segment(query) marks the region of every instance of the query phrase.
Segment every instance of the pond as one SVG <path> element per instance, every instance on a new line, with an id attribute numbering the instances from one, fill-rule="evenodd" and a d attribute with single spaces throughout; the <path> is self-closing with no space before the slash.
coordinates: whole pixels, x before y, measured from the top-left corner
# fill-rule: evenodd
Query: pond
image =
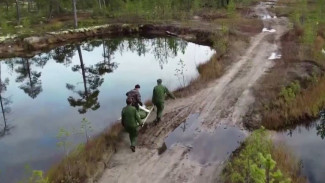
<path id="1" fill-rule="evenodd" d="M 293 153 L 300 161 L 302 168 L 303 173 L 307 178 L 310 183 L 319 183 L 324 182 L 325 178 L 325 173 L 324 175 L 325 167 L 325 122 L 322 118 L 313 123 L 307 125 L 299 126 L 293 129 L 287 130 L 283 132 L 279 132 L 276 137 L 279 140 L 285 143 L 293 152 Z"/>
<path id="2" fill-rule="evenodd" d="M 125 93 L 133 88 L 135 84 L 140 84 L 143 101 L 151 98 L 152 90 L 158 78 L 162 79 L 164 84 L 171 90 L 188 84 L 190 80 L 198 76 L 197 65 L 206 62 L 215 52 L 208 47 L 195 44 L 172 38 L 157 38 L 153 39 L 141 38 L 111 38 L 91 41 L 61 46 L 45 53 L 38 54 L 30 58 L 11 58 L 0 60 L 0 101 L 2 108 L 0 127 L 0 182 L 12 183 L 21 180 L 26 174 L 25 167 L 28 166 L 32 169 L 45 170 L 62 158 L 63 150 L 57 146 L 58 141 L 57 136 L 59 129 L 63 128 L 71 132 L 76 131 L 81 128 L 81 122 L 84 117 L 89 121 L 93 130 L 91 135 L 101 132 L 119 118 L 121 109 L 125 106 Z M 85 141 L 85 136 L 81 134 L 75 134 L 70 137 L 75 144 Z"/>

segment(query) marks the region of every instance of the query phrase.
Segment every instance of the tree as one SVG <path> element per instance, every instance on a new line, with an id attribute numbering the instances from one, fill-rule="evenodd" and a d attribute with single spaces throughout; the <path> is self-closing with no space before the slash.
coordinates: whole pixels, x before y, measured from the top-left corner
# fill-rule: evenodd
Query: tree
<path id="1" fill-rule="evenodd" d="M 19 1 L 17 0 L 15 0 L 16 8 L 16 12 L 17 16 L 16 14 L 17 20 L 17 24 L 20 24 L 21 17 L 20 12 Z"/>
<path id="2" fill-rule="evenodd" d="M 7 133 L 10 129 L 7 124 L 7 119 L 6 114 L 10 112 L 10 108 L 7 106 L 11 103 L 10 99 L 3 97 L 3 93 L 7 90 L 7 85 L 9 84 L 9 80 L 10 79 L 6 78 L 3 80 L 2 81 L 1 72 L 1 63 L 0 65 L 0 103 L 1 109 L 3 120 L 4 126 L 3 124 L 3 129 L 0 130 L 0 137 L 6 135 Z"/>
<path id="3" fill-rule="evenodd" d="M 22 90 L 32 98 L 35 99 L 42 91 L 42 87 L 40 79 L 39 79 L 41 75 L 41 72 L 32 71 L 31 68 L 31 64 L 30 59 L 26 58 L 22 58 L 21 60 L 17 60 L 16 63 L 22 65 L 15 70 L 18 74 L 19 74 L 16 80 L 17 82 L 21 82 L 23 83 L 20 87 Z M 44 64 L 44 62 L 42 62 L 38 64 Z"/>
<path id="4" fill-rule="evenodd" d="M 76 1 L 78 0 L 72 0 L 73 6 L 74 20 L 74 28 L 77 28 L 78 26 L 77 10 L 77 6 L 76 8 L 77 4 L 76 6 L 77 2 Z"/>
<path id="5" fill-rule="evenodd" d="M 66 89 L 70 90 L 79 95 L 80 98 L 76 98 L 72 96 L 68 97 L 68 101 L 72 107 L 79 107 L 78 111 L 82 114 L 87 112 L 88 109 L 97 110 L 100 106 L 98 99 L 99 92 L 98 88 L 101 86 L 104 81 L 102 77 L 103 74 L 112 72 L 116 68 L 116 64 L 105 61 L 99 63 L 94 66 L 85 66 L 80 45 L 78 45 L 77 48 L 79 58 L 80 62 L 80 65 L 74 65 L 71 70 L 75 72 L 81 71 L 82 78 L 83 82 L 83 90 L 77 90 L 75 85 L 70 84 L 66 83 Z"/>

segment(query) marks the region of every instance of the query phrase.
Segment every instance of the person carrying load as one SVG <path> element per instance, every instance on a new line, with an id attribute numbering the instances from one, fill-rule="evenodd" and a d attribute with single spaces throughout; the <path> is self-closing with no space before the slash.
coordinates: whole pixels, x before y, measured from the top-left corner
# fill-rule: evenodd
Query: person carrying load
<path id="1" fill-rule="evenodd" d="M 139 90 L 140 90 L 140 86 L 138 83 L 136 86 L 135 84 L 135 88 L 126 93 L 127 99 L 130 99 L 132 102 L 132 106 L 136 107 L 137 110 L 139 110 L 139 105 L 141 106 L 143 105 L 141 101 L 141 96 Z"/>
<path id="2" fill-rule="evenodd" d="M 126 100 L 127 106 L 122 109 L 122 120 L 121 118 L 122 125 L 129 134 L 130 142 L 131 143 L 130 147 L 133 153 L 134 151 L 135 153 L 135 147 L 137 143 L 138 129 L 139 126 L 142 126 L 142 122 L 140 118 L 139 114 L 137 110 L 133 105 L 132 107 L 132 100 L 129 98 Z"/>
<path id="3" fill-rule="evenodd" d="M 162 86 L 162 80 L 160 79 L 157 80 L 157 85 L 154 87 L 153 92 L 152 101 L 155 106 L 156 106 L 157 110 L 157 115 L 155 121 L 154 121 L 156 124 L 161 121 L 162 113 L 164 109 L 164 104 L 166 95 L 167 95 L 172 98 L 175 99 L 174 95 L 171 93 L 169 91 L 163 84 Z"/>

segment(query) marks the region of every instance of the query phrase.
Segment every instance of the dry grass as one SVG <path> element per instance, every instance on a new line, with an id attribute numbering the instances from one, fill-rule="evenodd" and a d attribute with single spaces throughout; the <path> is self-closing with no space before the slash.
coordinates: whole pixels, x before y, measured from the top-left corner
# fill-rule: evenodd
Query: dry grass
<path id="1" fill-rule="evenodd" d="M 266 128 L 273 129 L 278 129 L 288 127 L 309 119 L 317 118 L 320 110 L 325 106 L 325 79 L 324 75 L 325 67 L 325 55 L 320 52 L 325 47 L 325 39 L 324 35 L 325 29 L 325 24 L 320 22 L 317 29 L 313 30 L 315 34 L 315 39 L 311 39 L 311 42 L 304 41 L 304 36 L 308 31 L 304 25 L 291 19 L 294 28 L 289 31 L 281 38 L 282 56 L 282 60 L 276 63 L 276 66 L 271 70 L 271 74 L 263 82 L 271 86 L 266 94 L 260 99 L 263 106 L 262 117 L 263 124 Z M 285 102 L 279 95 L 282 86 L 286 86 L 294 80 L 299 80 L 302 88 L 302 91 L 297 94 L 291 102 Z M 276 8 L 275 10 L 278 16 L 284 15 L 292 18 L 292 15 L 297 8 L 301 8 L 297 1 L 291 0 L 280 0 L 279 3 L 285 6 Z M 304 13 L 309 16 L 313 13 L 316 4 L 312 3 L 308 3 L 308 11 Z M 271 77 L 272 73 L 275 75 Z M 271 83 L 278 83 L 276 85 Z"/>
<path id="2" fill-rule="evenodd" d="M 81 149 L 75 150 L 66 157 L 58 164 L 52 167 L 47 173 L 47 175 L 51 183 L 80 183 L 85 182 L 89 178 L 95 178 L 101 175 L 100 168 L 104 169 L 105 165 L 109 160 L 111 156 L 116 150 L 116 145 L 120 139 L 120 135 L 123 129 L 121 123 L 117 123 L 107 130 L 107 131 L 92 139 Z"/>
<path id="3" fill-rule="evenodd" d="M 279 129 L 284 127 L 293 125 L 297 122 L 307 119 L 310 119 L 318 117 L 319 112 L 325 105 L 325 75 L 319 78 L 317 83 L 311 85 L 305 89 L 298 95 L 296 96 L 294 100 L 289 103 L 285 103 L 279 99 L 274 103 L 281 103 L 277 106 L 268 110 L 265 110 L 263 114 L 263 125 L 270 129 Z"/>
<path id="4" fill-rule="evenodd" d="M 306 183 L 307 181 L 305 177 L 301 175 L 301 165 L 296 157 L 291 152 L 286 146 L 285 144 L 276 144 L 274 142 L 271 148 L 271 154 L 274 159 L 277 163 L 277 165 L 286 176 L 291 178 L 291 182 L 294 183 Z"/>
<path id="5" fill-rule="evenodd" d="M 188 86 L 179 88 L 175 90 L 174 95 L 177 97 L 185 97 L 190 95 L 194 93 L 198 90 L 206 86 L 207 86 L 208 82 L 218 78 L 222 75 L 224 71 L 224 67 L 222 62 L 220 60 L 222 59 L 216 54 L 214 54 L 210 59 L 208 62 L 198 65 L 197 68 L 199 73 L 199 77 L 191 81 Z"/>

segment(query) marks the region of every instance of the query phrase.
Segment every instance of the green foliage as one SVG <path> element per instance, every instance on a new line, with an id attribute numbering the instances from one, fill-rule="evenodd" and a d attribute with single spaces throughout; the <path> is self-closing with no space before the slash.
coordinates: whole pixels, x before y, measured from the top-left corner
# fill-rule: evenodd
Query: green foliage
<path id="1" fill-rule="evenodd" d="M 229 5 L 228 3 L 227 11 L 230 16 L 234 16 L 235 14 L 236 9 L 236 5 L 234 1 L 235 0 L 229 0 Z"/>
<path id="2" fill-rule="evenodd" d="M 181 87 L 185 87 L 186 86 L 185 71 L 187 71 L 185 67 L 186 67 L 186 64 L 185 63 L 181 58 L 178 64 L 177 63 L 178 67 L 178 68 L 175 69 L 175 76 L 177 76 L 180 83 Z"/>
<path id="3" fill-rule="evenodd" d="M 31 22 L 30 19 L 26 18 L 22 19 L 22 22 L 21 23 L 24 28 L 29 28 L 31 26 Z"/>
<path id="4" fill-rule="evenodd" d="M 64 151 L 67 156 L 69 152 L 69 147 L 73 146 L 72 145 L 72 142 L 69 141 L 69 138 L 71 134 L 70 132 L 63 128 L 60 128 L 60 129 L 57 135 L 57 138 L 59 142 L 57 144 L 58 147 L 63 148 Z"/>
<path id="5" fill-rule="evenodd" d="M 299 81 L 295 80 L 297 81 L 295 81 L 291 83 L 286 87 L 284 87 L 281 89 L 280 96 L 284 101 L 287 104 L 294 100 L 296 98 L 297 94 L 299 94 L 301 91 L 301 89 Z"/>
<path id="6" fill-rule="evenodd" d="M 44 177 L 44 172 L 40 170 L 35 170 L 31 169 L 31 167 L 27 165 L 25 167 L 25 173 L 27 174 L 27 178 L 25 178 L 22 180 L 18 181 L 18 183 L 50 183 L 49 179 L 45 176 Z"/>
<path id="7" fill-rule="evenodd" d="M 164 20 L 173 19 L 184 20 L 207 8 L 210 8 L 214 10 L 220 8 L 227 8 L 230 15 L 235 15 L 235 10 L 237 5 L 246 5 L 256 0 L 253 0 L 187 0 L 122 0 L 79 0 L 77 3 L 77 8 L 79 12 L 90 14 L 94 16 L 93 19 L 96 20 L 98 16 L 109 17 L 117 17 L 140 20 L 142 19 L 149 20 Z M 65 17 L 68 13 L 72 13 L 73 11 L 71 0 L 27 0 L 29 1 L 18 0 L 19 8 L 19 14 L 17 11 L 15 1 L 9 1 L 8 11 L 5 6 L 0 6 L 0 12 L 4 12 L 0 18 L 1 22 L 9 21 L 23 25 L 24 29 L 31 27 L 38 24 L 43 23 L 56 17 L 64 17 L 62 21 L 67 21 Z M 87 22 L 87 20 L 82 23 L 86 25 L 99 22 Z M 16 22 L 19 18 L 23 22 Z M 72 17 L 68 19 L 72 22 L 73 18 Z M 80 18 L 81 22 L 86 18 Z M 55 31 L 59 27 L 53 27 Z M 51 22 L 55 24 L 58 20 Z"/>
<path id="8" fill-rule="evenodd" d="M 81 124 L 80 133 L 84 134 L 88 143 L 89 140 L 89 132 L 92 132 L 93 130 L 91 122 L 89 121 L 85 118 L 83 118 L 81 122 Z"/>
<path id="9" fill-rule="evenodd" d="M 223 177 L 228 182 L 232 182 L 236 183 L 239 182 L 262 183 L 267 183 L 276 182 L 287 183 L 291 182 L 289 178 L 287 178 L 283 175 L 281 171 L 276 165 L 276 160 L 272 159 L 271 152 L 272 144 L 270 140 L 268 139 L 268 135 L 264 128 L 258 130 L 253 132 L 251 136 L 247 138 L 245 142 L 243 147 L 238 154 L 236 154 L 232 161 L 228 163 L 223 173 Z"/>
<path id="10" fill-rule="evenodd" d="M 217 34 L 220 34 L 215 36 L 210 39 L 213 40 L 213 46 L 216 50 L 218 55 L 222 55 L 226 53 L 228 48 L 229 42 L 229 28 L 225 25 L 223 24 L 221 28 L 221 31 Z"/>

